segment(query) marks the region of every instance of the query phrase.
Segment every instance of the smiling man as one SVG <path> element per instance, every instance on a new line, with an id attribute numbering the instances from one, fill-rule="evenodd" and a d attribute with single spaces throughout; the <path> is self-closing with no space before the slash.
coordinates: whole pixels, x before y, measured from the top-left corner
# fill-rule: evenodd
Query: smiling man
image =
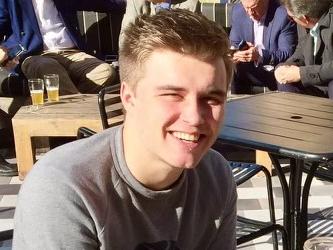
<path id="1" fill-rule="evenodd" d="M 237 195 L 232 173 L 225 159 L 210 148 L 217 136 L 222 124 L 227 90 L 232 74 L 232 64 L 228 56 L 229 48 L 228 38 L 224 31 L 204 17 L 185 10 L 162 11 L 155 15 L 140 17 L 124 31 L 124 43 L 120 50 L 121 99 L 126 112 L 124 124 L 107 130 L 92 137 L 69 144 L 51 151 L 37 163 L 25 180 L 20 192 L 15 216 L 14 249 L 170 249 L 217 249 L 232 250 L 236 248 L 235 229 Z"/>

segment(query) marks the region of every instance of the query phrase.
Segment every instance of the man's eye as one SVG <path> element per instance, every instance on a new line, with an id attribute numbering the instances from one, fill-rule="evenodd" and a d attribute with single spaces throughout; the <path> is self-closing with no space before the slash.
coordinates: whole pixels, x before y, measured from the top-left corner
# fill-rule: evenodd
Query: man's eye
<path id="1" fill-rule="evenodd" d="M 181 99 L 182 97 L 180 94 L 176 93 L 164 93 L 160 95 L 163 96 L 161 97 L 167 98 L 171 100 Z"/>
<path id="2" fill-rule="evenodd" d="M 219 105 L 224 101 L 220 98 L 212 97 L 208 97 L 207 99 L 206 97 L 206 102 L 210 105 L 216 106 L 214 105 Z"/>

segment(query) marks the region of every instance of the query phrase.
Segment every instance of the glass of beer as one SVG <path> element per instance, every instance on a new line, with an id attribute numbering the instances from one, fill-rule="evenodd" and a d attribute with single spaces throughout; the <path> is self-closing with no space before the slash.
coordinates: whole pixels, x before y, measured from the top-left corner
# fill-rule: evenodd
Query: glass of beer
<path id="1" fill-rule="evenodd" d="M 58 74 L 47 74 L 45 75 L 44 76 L 44 80 L 47 92 L 49 102 L 55 102 L 59 101 L 59 78 Z"/>
<path id="2" fill-rule="evenodd" d="M 35 109 L 38 109 L 40 105 L 43 105 L 44 103 L 44 86 L 43 79 L 36 78 L 34 79 L 28 79 L 28 83 L 30 91 L 32 101 L 32 105 L 33 105 Z"/>

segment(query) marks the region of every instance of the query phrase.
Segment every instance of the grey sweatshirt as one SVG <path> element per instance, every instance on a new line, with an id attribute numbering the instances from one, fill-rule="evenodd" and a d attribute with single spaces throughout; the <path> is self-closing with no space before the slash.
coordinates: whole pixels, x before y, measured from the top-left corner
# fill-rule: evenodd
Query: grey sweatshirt
<path id="1" fill-rule="evenodd" d="M 185 170 L 179 180 L 168 190 L 154 191 L 147 188 L 137 181 L 128 169 L 124 159 L 122 132 L 122 127 L 116 127 L 91 137 L 56 148 L 40 159 L 26 178 L 20 190 L 15 216 L 13 249 L 35 250 L 42 249 L 119 249 L 123 250 L 146 249 L 220 249 L 231 250 L 236 248 L 235 229 L 237 195 L 232 173 L 225 159 L 215 151 L 210 150 L 195 169 Z"/>

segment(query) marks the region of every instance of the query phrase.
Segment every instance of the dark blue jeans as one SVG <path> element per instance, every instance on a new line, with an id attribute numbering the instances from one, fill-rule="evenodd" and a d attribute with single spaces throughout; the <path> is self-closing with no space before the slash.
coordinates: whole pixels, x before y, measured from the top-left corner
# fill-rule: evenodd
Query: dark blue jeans
<path id="1" fill-rule="evenodd" d="M 253 62 L 248 63 L 238 63 L 235 70 L 234 77 L 233 81 L 231 85 L 231 92 L 234 94 L 252 94 L 253 86 L 258 86 L 267 87 L 271 90 L 277 90 L 277 86 L 273 71 L 269 72 L 262 68 L 262 66 L 256 67 Z"/>

